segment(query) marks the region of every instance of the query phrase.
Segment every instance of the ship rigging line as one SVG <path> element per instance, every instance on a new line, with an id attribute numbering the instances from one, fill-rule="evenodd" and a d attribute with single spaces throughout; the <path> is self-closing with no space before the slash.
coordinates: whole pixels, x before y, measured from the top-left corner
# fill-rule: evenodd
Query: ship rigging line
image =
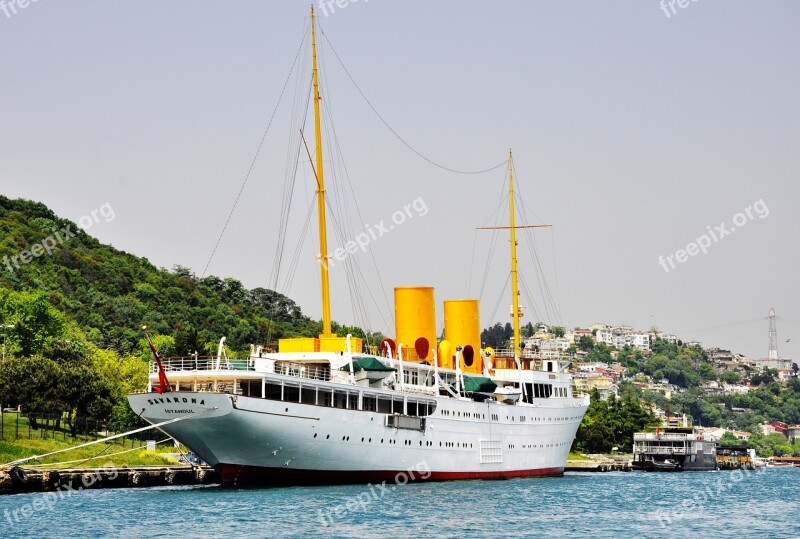
<path id="1" fill-rule="evenodd" d="M 274 108 L 251 163 L 225 222 L 201 275 L 201 279 L 204 277 L 220 244 L 248 181 L 252 173 L 253 169 L 263 147 L 264 143 L 284 94 L 301 53 L 306 39 L 306 33 L 304 29 L 302 41 L 301 42 L 281 91 L 277 102 Z"/>
<path id="2" fill-rule="evenodd" d="M 345 189 L 339 186 L 341 182 L 337 171 L 335 155 L 338 156 L 338 161 L 354 204 L 355 210 L 361 223 L 366 222 L 363 217 L 343 154 L 333 118 L 333 112 L 329 99 L 323 109 L 328 121 L 327 125 L 333 142 L 329 147 L 331 168 L 335 197 L 338 205 L 342 207 L 340 212 L 345 218 L 347 226 L 351 235 L 355 234 L 348 205 L 348 196 L 344 193 L 339 193 Z M 356 259 L 348 257 L 345 262 L 346 270 L 352 265 L 351 271 L 357 270 L 368 293 L 388 330 L 394 325 L 394 317 L 390 315 L 391 325 L 387 322 L 382 309 L 376 300 Z M 383 297 L 388 312 L 393 313 L 386 291 L 372 248 L 367 248 Z M 362 309 L 365 327 L 361 328 L 366 332 L 370 323 L 366 303 L 362 298 L 360 308 Z M 327 73 L 325 50 L 323 47 L 320 55 L 323 72 Z M 354 273 L 353 278 L 354 286 L 358 289 L 358 284 Z M 357 306 L 353 304 L 354 318 Z M 358 297 L 364 296 L 359 292 Z M 347 238 L 340 238 L 341 242 Z M 324 82 L 325 88 L 327 92 L 327 86 Z"/>
<path id="3" fill-rule="evenodd" d="M 524 235 L 528 243 L 529 248 L 528 253 L 536 270 L 537 283 L 542 297 L 542 301 L 548 322 L 552 325 L 552 320 L 554 319 L 558 325 L 563 325 L 563 320 L 560 311 L 545 277 L 536 245 L 534 233 L 530 230 L 526 230 Z M 528 206 L 517 182 L 517 186 L 519 193 L 519 210 L 526 222 L 531 222 L 525 208 L 529 208 L 536 219 L 542 221 L 536 214 L 534 210 Z M 551 242 L 554 259 L 554 269 L 555 267 L 555 249 L 551 234 Z M 529 301 L 532 305 L 534 299 L 528 288 Z M 553 311 L 553 318 L 550 318 L 550 310 L 548 307 L 548 299 Z M 558 286 L 556 277 L 556 287 Z M 556 292 L 558 296 L 558 289 Z"/>
<path id="4" fill-rule="evenodd" d="M 372 104 L 358 85 L 346 67 L 321 26 L 320 31 L 327 42 L 345 73 L 353 84 L 358 92 L 370 108 L 384 125 L 399 141 L 420 158 L 432 165 L 439 168 L 452 173 L 470 175 L 480 174 L 492 171 L 508 163 L 507 159 L 498 164 L 486 169 L 474 171 L 465 171 L 453 169 L 440 164 L 427 157 L 412 146 L 397 133 L 381 115 Z"/>
<path id="5" fill-rule="evenodd" d="M 497 240 L 499 232 L 496 228 L 492 233 L 489 250 L 484 268 L 482 281 L 478 298 L 482 301 L 491 266 L 491 262 L 494 258 L 494 253 L 498 243 Z M 495 228 L 499 225 L 505 214 L 502 210 L 503 206 L 508 198 L 508 193 L 506 189 L 506 179 L 501 184 L 501 191 L 500 200 L 494 212 L 490 216 L 484 224 L 492 218 L 492 215 L 495 217 L 494 224 Z M 508 168 L 505 169 L 504 178 L 508 178 Z"/>

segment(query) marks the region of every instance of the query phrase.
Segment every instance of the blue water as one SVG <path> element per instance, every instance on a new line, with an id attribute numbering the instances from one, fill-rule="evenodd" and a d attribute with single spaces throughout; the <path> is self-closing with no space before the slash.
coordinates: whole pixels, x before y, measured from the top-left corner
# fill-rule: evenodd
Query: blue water
<path id="1" fill-rule="evenodd" d="M 59 498 L 44 493 L 0 497 L 0 537 L 160 537 L 174 539 L 193 537 L 338 537 L 357 538 L 388 537 L 648 537 L 769 538 L 800 537 L 800 468 L 777 468 L 761 472 L 639 473 L 570 473 L 558 478 L 411 484 L 389 488 L 357 486 L 289 488 L 249 490 L 222 490 L 216 487 L 177 487 L 83 491 Z"/>

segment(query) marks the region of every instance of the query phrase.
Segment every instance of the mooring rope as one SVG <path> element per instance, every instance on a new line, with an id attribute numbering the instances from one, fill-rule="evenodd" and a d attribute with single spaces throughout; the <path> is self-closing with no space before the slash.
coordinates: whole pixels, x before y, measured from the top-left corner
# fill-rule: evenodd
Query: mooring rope
<path id="1" fill-rule="evenodd" d="M 187 419 L 191 419 L 218 409 L 218 407 L 214 407 L 199 413 L 171 419 L 166 421 L 151 425 L 90 442 L 44 454 L 25 458 L 10 462 L 2 466 L 17 466 L 26 462 L 39 459 L 69 451 L 123 437 L 129 435 L 174 423 Z"/>
<path id="2" fill-rule="evenodd" d="M 142 450 L 142 447 L 135 447 L 133 448 L 106 455 L 101 454 L 92 457 L 81 459 L 51 463 L 33 464 L 28 466 L 31 468 L 46 466 L 64 465 L 69 464 L 86 462 L 103 457 L 108 458 L 119 455 L 128 453 L 133 451 Z M 156 442 L 156 445 L 159 445 L 172 439 L 173 438 L 166 438 L 166 439 Z"/>

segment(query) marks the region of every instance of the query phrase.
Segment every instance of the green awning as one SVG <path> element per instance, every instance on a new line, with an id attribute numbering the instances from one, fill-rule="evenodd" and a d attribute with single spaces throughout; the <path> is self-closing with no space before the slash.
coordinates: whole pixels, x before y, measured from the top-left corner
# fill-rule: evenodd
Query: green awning
<path id="1" fill-rule="evenodd" d="M 374 357 L 360 357 L 352 359 L 353 367 L 354 371 L 396 371 L 396 369 L 386 366 Z M 349 372 L 350 368 L 349 363 L 341 368 L 341 370 Z"/>
<path id="2" fill-rule="evenodd" d="M 494 393 L 497 387 L 497 384 L 487 377 L 474 377 L 464 376 L 464 391 L 467 392 Z"/>

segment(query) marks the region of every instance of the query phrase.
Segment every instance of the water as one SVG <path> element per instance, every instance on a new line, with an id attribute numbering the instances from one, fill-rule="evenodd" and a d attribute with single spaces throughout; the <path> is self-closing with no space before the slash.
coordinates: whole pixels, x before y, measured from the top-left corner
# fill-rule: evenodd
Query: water
<path id="1" fill-rule="evenodd" d="M 82 491 L 60 498 L 50 493 L 0 497 L 0 537 L 159 537 L 177 539 L 192 537 L 345 537 L 350 538 L 395 537 L 590 537 L 597 538 L 674 536 L 728 538 L 752 537 L 769 538 L 800 537 L 800 468 L 781 468 L 755 472 L 645 473 L 569 473 L 560 478 L 453 482 L 380 487 L 355 486 L 236 490 L 222 490 L 216 487 L 178 487 Z"/>

